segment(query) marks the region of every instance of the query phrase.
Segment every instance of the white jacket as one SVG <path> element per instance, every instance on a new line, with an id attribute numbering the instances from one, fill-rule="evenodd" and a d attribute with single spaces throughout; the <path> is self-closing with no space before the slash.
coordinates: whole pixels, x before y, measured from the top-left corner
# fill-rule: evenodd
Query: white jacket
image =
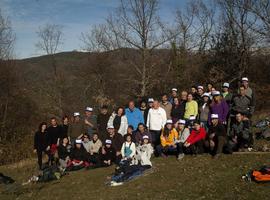
<path id="1" fill-rule="evenodd" d="M 128 121 L 126 116 L 124 114 L 121 118 L 121 122 L 118 132 L 120 134 L 123 136 L 127 134 L 128 125 Z M 113 122 L 115 118 L 116 114 L 117 113 L 112 113 L 112 115 L 111 115 L 107 124 L 107 126 L 113 126 Z"/>
<path id="2" fill-rule="evenodd" d="M 179 136 L 178 140 L 175 141 L 175 143 L 185 143 L 190 134 L 190 130 L 187 128 L 183 128 L 185 129 L 181 132 L 179 132 Z"/>
<path id="3" fill-rule="evenodd" d="M 159 107 L 160 108 L 156 109 L 151 108 L 148 113 L 147 122 L 147 127 L 150 129 L 148 130 L 160 131 L 165 126 L 166 122 L 167 119 L 165 110 L 163 108 Z"/>
<path id="4" fill-rule="evenodd" d="M 121 151 L 122 158 L 125 158 L 125 147 L 129 147 L 132 152 L 129 156 L 129 158 L 131 158 L 135 156 L 136 152 L 136 147 L 134 142 L 129 142 L 131 143 L 125 142 L 124 142 L 122 146 Z"/>
<path id="5" fill-rule="evenodd" d="M 152 146 L 149 142 L 148 144 L 139 145 L 137 148 L 137 153 L 136 158 L 140 163 L 142 165 L 148 165 L 152 166 L 152 164 L 150 160 L 151 159 L 151 155 L 152 155 L 154 151 Z"/>

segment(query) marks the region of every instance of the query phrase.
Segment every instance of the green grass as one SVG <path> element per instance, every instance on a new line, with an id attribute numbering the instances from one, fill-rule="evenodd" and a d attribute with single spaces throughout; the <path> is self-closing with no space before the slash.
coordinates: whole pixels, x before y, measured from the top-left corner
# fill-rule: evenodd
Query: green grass
<path id="1" fill-rule="evenodd" d="M 72 199 L 153 199 L 253 199 L 270 199 L 269 184 L 248 183 L 241 180 L 241 176 L 253 168 L 259 167 L 262 165 L 269 165 L 270 154 L 264 154 L 262 155 L 225 155 L 219 159 L 213 159 L 207 155 L 193 157 L 188 155 L 181 161 L 177 161 L 173 156 L 167 159 L 159 158 L 153 160 L 154 166 L 153 172 L 147 175 L 117 187 L 109 187 L 104 184 L 107 179 L 114 171 L 114 167 L 92 170 L 83 170 L 71 173 L 59 180 L 43 184 L 33 184 L 21 187 L 15 193 L 9 192 L 4 192 L 3 185 L 0 199 L 30 199 L 37 200 Z M 19 184 L 29 178 L 34 171 L 33 163 L 25 166 L 16 168 L 8 167 L 0 167 L 0 171 L 15 178 Z"/>

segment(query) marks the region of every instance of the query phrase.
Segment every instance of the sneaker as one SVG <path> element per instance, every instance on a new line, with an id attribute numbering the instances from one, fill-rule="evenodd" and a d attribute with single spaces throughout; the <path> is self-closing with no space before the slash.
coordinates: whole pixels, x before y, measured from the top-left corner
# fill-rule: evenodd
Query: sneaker
<path id="1" fill-rule="evenodd" d="M 183 154 L 179 154 L 177 158 L 178 160 L 182 160 L 183 159 L 185 155 Z"/>
<path id="2" fill-rule="evenodd" d="M 123 182 L 118 182 L 120 183 L 113 181 L 111 181 L 111 186 L 118 186 L 123 185 Z"/>

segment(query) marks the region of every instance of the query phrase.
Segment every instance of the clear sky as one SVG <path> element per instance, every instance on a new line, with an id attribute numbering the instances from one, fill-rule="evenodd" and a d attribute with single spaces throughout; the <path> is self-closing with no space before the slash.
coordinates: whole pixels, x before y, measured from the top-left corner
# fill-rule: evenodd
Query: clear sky
<path id="1" fill-rule="evenodd" d="M 64 43 L 61 47 L 61 51 L 66 51 L 79 50 L 83 45 L 80 39 L 81 33 L 91 29 L 91 25 L 102 23 L 110 11 L 111 11 L 119 5 L 119 0 L 0 0 L 0 6 L 2 13 L 10 18 L 16 36 L 15 53 L 16 58 L 25 58 L 40 55 L 41 52 L 37 52 L 35 45 L 38 39 L 36 34 L 38 27 L 48 23 L 63 25 L 64 39 Z M 159 14 L 163 20 L 168 21 L 173 20 L 173 16 L 177 7 L 183 7 L 188 0 L 160 0 L 160 9 Z"/>

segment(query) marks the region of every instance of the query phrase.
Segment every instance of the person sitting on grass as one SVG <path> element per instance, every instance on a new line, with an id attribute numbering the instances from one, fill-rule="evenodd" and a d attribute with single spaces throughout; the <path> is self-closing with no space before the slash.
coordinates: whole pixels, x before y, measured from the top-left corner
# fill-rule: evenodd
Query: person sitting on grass
<path id="1" fill-rule="evenodd" d="M 140 165 L 147 165 L 152 166 L 152 164 L 150 160 L 152 155 L 154 151 L 149 139 L 149 137 L 148 135 L 144 135 L 143 137 L 143 141 L 136 149 L 137 153 L 136 158 L 138 161 Z"/>
<path id="2" fill-rule="evenodd" d="M 151 135 L 148 131 L 145 125 L 141 123 L 138 126 L 137 130 L 135 134 L 135 144 L 138 145 L 143 143 L 143 136 L 147 135 L 149 139 L 150 144 L 152 140 L 151 139 Z"/>
<path id="3" fill-rule="evenodd" d="M 209 128 L 209 133 L 208 131 L 206 142 L 205 140 L 205 145 L 208 150 L 209 150 L 210 154 L 214 156 L 216 158 L 220 156 L 226 143 L 226 129 L 224 125 L 220 122 L 219 121 L 219 115 L 217 114 L 212 114 L 211 117 L 211 124 Z"/>
<path id="4" fill-rule="evenodd" d="M 89 156 L 87 152 L 83 146 L 82 144 L 82 140 L 81 139 L 77 139 L 76 141 L 75 139 L 75 146 L 72 150 L 70 156 L 70 161 L 68 162 L 67 169 L 68 170 L 70 171 L 77 170 L 81 169 L 85 167 L 89 167 L 90 165 L 89 161 L 88 163 L 89 157 Z"/>
<path id="5" fill-rule="evenodd" d="M 115 163 L 116 155 L 116 151 L 112 146 L 112 140 L 108 139 L 106 139 L 105 142 L 105 147 L 104 145 L 101 149 L 101 166 L 111 166 L 114 161 Z"/>
<path id="6" fill-rule="evenodd" d="M 229 153 L 231 153 L 234 151 L 240 151 L 251 150 L 251 149 L 253 142 L 252 132 L 250 130 L 250 121 L 241 113 L 237 113 L 236 116 L 236 123 L 232 125 L 232 127 L 229 133 L 229 137 L 228 148 Z"/>
<path id="7" fill-rule="evenodd" d="M 189 128 L 186 127 L 186 122 L 187 121 L 179 119 L 181 120 L 178 121 L 177 129 L 178 133 L 178 137 L 176 141 L 175 140 L 176 145 L 177 143 L 179 147 L 179 153 L 178 158 L 179 160 L 183 158 L 184 156 L 184 145 L 186 141 L 190 134 L 190 132 Z"/>
<path id="8" fill-rule="evenodd" d="M 63 170 L 66 169 L 67 165 L 70 160 L 70 155 L 72 147 L 69 143 L 69 141 L 67 137 L 63 138 L 62 142 L 58 147 L 58 152 L 60 168 L 61 169 Z"/>
<path id="9" fill-rule="evenodd" d="M 90 162 L 94 164 L 98 164 L 99 160 L 99 153 L 102 146 L 102 143 L 100 139 L 99 138 L 97 133 L 94 133 L 93 136 L 92 140 L 90 142 L 89 148 L 90 158 Z"/>
<path id="10" fill-rule="evenodd" d="M 184 144 L 185 149 L 186 147 L 187 153 L 194 155 L 199 154 L 205 153 L 204 152 L 204 140 L 206 136 L 206 132 L 204 128 L 200 126 L 200 121 L 196 120 L 193 124 L 193 128 L 189 136 Z"/>
<path id="11" fill-rule="evenodd" d="M 160 138 L 161 144 L 156 147 L 156 152 L 158 156 L 167 157 L 168 153 L 176 153 L 177 157 L 179 154 L 179 149 L 177 144 L 175 144 L 175 141 L 178 137 L 178 133 L 174 127 L 173 129 L 173 121 L 168 119 L 163 130 L 162 131 Z"/>
<path id="12" fill-rule="evenodd" d="M 127 160 L 128 161 L 132 163 L 130 164 L 134 164 L 134 157 L 136 153 L 136 147 L 134 142 L 132 142 L 131 137 L 133 137 L 129 134 L 125 135 L 125 141 L 122 146 L 121 150 L 122 160 L 123 161 Z"/>

